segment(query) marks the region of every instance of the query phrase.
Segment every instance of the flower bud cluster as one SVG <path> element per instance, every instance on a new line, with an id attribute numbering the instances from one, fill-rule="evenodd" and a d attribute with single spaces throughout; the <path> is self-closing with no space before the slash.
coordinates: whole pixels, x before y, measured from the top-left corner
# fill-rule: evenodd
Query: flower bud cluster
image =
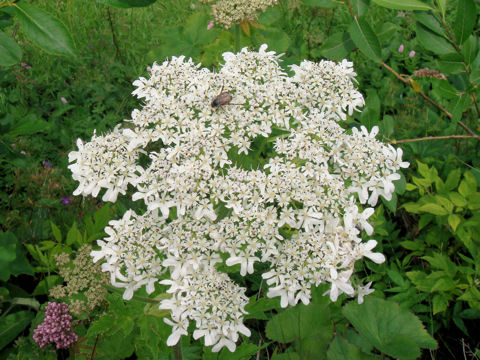
<path id="1" fill-rule="evenodd" d="M 107 292 L 105 285 L 109 283 L 108 275 L 101 271 L 100 265 L 93 263 L 90 254 L 92 250 L 92 246 L 86 244 L 81 246 L 76 254 L 75 259 L 71 261 L 69 255 L 65 253 L 54 255 L 56 263 L 59 268 L 59 274 L 67 285 L 58 285 L 50 289 L 50 294 L 54 299 L 68 298 L 70 303 L 70 311 L 77 316 L 85 313 L 89 313 L 97 306 L 101 305 L 105 300 Z"/>
<path id="2" fill-rule="evenodd" d="M 40 347 L 44 347 L 51 342 L 55 343 L 57 349 L 69 347 L 73 343 L 77 341 L 77 336 L 71 328 L 71 321 L 72 317 L 68 314 L 69 312 L 68 305 L 65 303 L 59 303 L 49 302 L 45 311 L 46 316 L 42 324 L 39 325 L 34 331 L 33 339 Z"/>
<path id="3" fill-rule="evenodd" d="M 105 230 L 109 237 L 97 242 L 101 249 L 92 252 L 95 261 L 105 259 L 101 269 L 110 273 L 112 285 L 125 288 L 124 299 L 130 299 L 138 288 L 145 285 L 148 293 L 154 292 L 156 281 L 168 286 L 173 298 L 162 301 L 161 307 L 171 310 L 172 335 L 168 339 L 169 346 L 176 343 L 192 321 L 197 325 L 193 337 L 201 338 L 217 352 L 224 346 L 233 351 L 239 334 L 249 335 L 242 322 L 248 300 L 241 289 L 225 274 L 218 272 L 216 264 L 224 261 L 227 266 L 238 266 L 242 276 L 253 273 L 257 262 L 269 263 L 271 268 L 262 275 L 268 286 L 267 296 L 280 298 L 282 307 L 309 302 L 311 288 L 322 283 L 330 284 L 329 296 L 334 302 L 342 292 L 350 296 L 358 295 L 360 300 L 371 291 L 368 286 L 355 289 L 351 279 L 355 262 L 365 256 L 378 264 L 386 260 L 381 253 L 373 252 L 376 241 L 361 242 L 361 229 L 371 236 L 373 229 L 368 220 L 374 209 L 361 204 L 375 205 L 380 195 L 389 200 L 395 191 L 393 181 L 400 178 L 398 171 L 409 164 L 402 161 L 402 152 L 375 139 L 378 127 L 368 131 L 363 127 L 348 133 L 338 123 L 365 104 L 363 98 L 353 85 L 355 73 L 350 62 L 307 61 L 291 66 L 294 76 L 288 76 L 279 65 L 279 56 L 262 45 L 258 52 L 245 49 L 236 54 L 224 53 L 225 65 L 215 74 L 182 57 L 175 57 L 161 64 L 153 64 L 150 79 L 141 78 L 133 83 L 137 88 L 133 93 L 145 101 L 142 109 L 133 111 L 128 125 L 103 136 L 96 136 L 72 155 L 70 168 L 80 183 L 77 193 L 97 195 L 100 189 L 91 184 L 92 178 L 98 179 L 111 201 L 130 184 L 133 188 L 132 200 L 142 200 L 148 209 L 141 216 L 129 209 L 121 220 L 111 221 Z M 213 108 L 212 101 L 222 92 L 228 92 L 232 98 L 229 103 Z"/>
<path id="4" fill-rule="evenodd" d="M 264 11 L 268 8 L 277 4 L 278 0 L 217 0 L 212 6 L 212 13 L 215 19 L 215 22 L 221 24 L 227 29 L 235 24 L 239 24 L 241 21 L 246 20 L 252 22 L 256 20 L 259 11 Z M 212 1 L 199 0 L 202 2 L 206 2 L 210 3 Z"/>

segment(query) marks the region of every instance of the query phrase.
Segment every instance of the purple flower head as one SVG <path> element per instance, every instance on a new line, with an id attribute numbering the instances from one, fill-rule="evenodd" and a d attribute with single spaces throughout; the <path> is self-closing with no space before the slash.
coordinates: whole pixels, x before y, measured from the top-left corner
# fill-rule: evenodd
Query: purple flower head
<path id="1" fill-rule="evenodd" d="M 89 45 L 88 48 L 91 49 L 93 48 L 92 45 Z"/>
<path id="2" fill-rule="evenodd" d="M 409 57 L 412 58 L 415 56 L 416 53 L 413 49 L 411 52 L 410 50 Z"/>
<path id="3" fill-rule="evenodd" d="M 39 325 L 34 331 L 33 338 L 41 348 L 53 341 L 55 344 L 57 349 L 69 347 L 72 343 L 76 342 L 78 338 L 71 328 L 71 321 L 72 317 L 68 313 L 68 305 L 65 303 L 59 303 L 49 302 L 45 310 L 46 316 L 42 324 Z"/>
<path id="4" fill-rule="evenodd" d="M 62 198 L 62 201 L 61 201 L 63 205 L 69 204 L 71 201 L 69 197 Z"/>
<path id="5" fill-rule="evenodd" d="M 52 167 L 52 164 L 47 160 L 46 159 L 43 163 L 44 166 L 47 167 Z"/>
<path id="6" fill-rule="evenodd" d="M 401 53 L 404 51 L 404 46 L 405 45 L 401 44 L 398 49 L 398 52 Z"/>

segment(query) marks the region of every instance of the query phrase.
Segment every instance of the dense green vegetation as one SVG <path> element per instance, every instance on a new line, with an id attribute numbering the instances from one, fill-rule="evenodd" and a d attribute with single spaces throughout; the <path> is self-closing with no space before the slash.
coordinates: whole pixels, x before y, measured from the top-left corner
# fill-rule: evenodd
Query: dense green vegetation
<path id="1" fill-rule="evenodd" d="M 480 317 L 480 84 L 479 4 L 472 0 L 344 0 L 279 0 L 277 5 L 259 14 L 258 21 L 243 21 L 227 30 L 217 24 L 207 31 L 212 16 L 208 5 L 192 0 L 101 0 L 27 1 L 0 1 L 0 359 L 180 359 L 179 350 L 185 359 L 442 359 L 480 359 L 479 321 Z M 68 167 L 68 153 L 76 148 L 76 139 L 90 140 L 95 128 L 98 135 L 111 130 L 143 103 L 132 96 L 134 79 L 149 76 L 148 66 L 172 56 L 184 55 L 212 70 L 221 69 L 222 53 L 247 47 L 257 50 L 263 42 L 282 56 L 284 71 L 292 73 L 288 65 L 324 59 L 353 61 L 359 90 L 365 96 L 366 106 L 340 124 L 348 131 L 361 126 L 380 128 L 378 139 L 403 149 L 403 159 L 411 164 L 395 182 L 395 192 L 390 202 L 381 197 L 370 222 L 374 227 L 374 235 L 361 234 L 365 241 L 375 239 L 379 244 L 376 249 L 386 255 L 386 262 L 378 265 L 367 259 L 355 264 L 356 276 L 365 284 L 372 281 L 375 292 L 366 297 L 363 305 L 342 294 L 336 303 L 323 294 L 329 287 L 322 285 L 312 291 L 311 304 L 281 308 L 279 298 L 266 298 L 261 276 L 266 268 L 259 265 L 251 275 L 240 277 L 240 266 L 221 269 L 246 288 L 250 303 L 245 323 L 253 335 L 240 337 L 235 354 L 225 348 L 218 354 L 190 335 L 182 337 L 181 346 L 169 347 L 165 344 L 172 328 L 162 321 L 168 312 L 158 309 L 158 302 L 166 297 L 166 286 L 157 286 L 153 295 L 141 288 L 130 302 L 122 299 L 122 293 L 101 275 L 99 267 L 89 269 L 80 249 L 105 237 L 104 228 L 110 220 L 121 218 L 127 209 L 146 210 L 126 196 L 108 205 L 99 198 L 71 195 L 77 186 Z M 40 348 L 31 336 L 43 320 L 48 301 L 66 301 L 72 311 L 75 301 L 92 302 L 91 288 L 104 300 L 72 313 L 73 328 L 79 339 L 68 348 L 56 350 L 53 344 Z M 37 8 L 46 13 L 46 21 L 59 20 L 52 39 L 41 39 L 37 28 L 24 19 Z M 77 276 L 74 268 L 86 267 L 94 277 L 68 294 L 52 295 L 51 289 L 68 283 Z M 68 253 L 71 260 L 59 261 L 54 255 Z"/>

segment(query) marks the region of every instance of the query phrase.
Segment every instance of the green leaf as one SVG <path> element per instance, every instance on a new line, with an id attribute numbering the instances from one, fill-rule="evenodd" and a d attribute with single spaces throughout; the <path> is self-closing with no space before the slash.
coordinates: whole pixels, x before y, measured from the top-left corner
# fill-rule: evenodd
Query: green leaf
<path id="1" fill-rule="evenodd" d="M 8 135 L 12 137 L 33 135 L 34 134 L 47 131 L 51 128 L 51 124 L 43 120 L 33 119 L 35 120 L 29 120 L 24 122 L 18 123 L 8 132 Z"/>
<path id="2" fill-rule="evenodd" d="M 355 45 L 359 48 L 362 53 L 370 59 L 376 62 L 381 62 L 381 50 L 379 42 L 375 34 L 371 28 L 367 21 L 362 18 L 354 18 L 353 23 L 349 27 L 349 33 Z"/>
<path id="3" fill-rule="evenodd" d="M 52 222 L 50 222 L 53 235 L 55 239 L 58 243 L 61 243 L 62 241 L 62 237 L 61 232 L 57 226 Z"/>
<path id="4" fill-rule="evenodd" d="M 384 43 L 390 43 L 394 34 L 399 30 L 398 26 L 395 24 L 391 22 L 379 22 L 375 28 L 375 32 L 379 41 L 383 42 Z"/>
<path id="5" fill-rule="evenodd" d="M 449 0 L 435 0 L 436 3 L 441 13 L 443 18 L 445 18 L 445 14 L 447 2 Z"/>
<path id="6" fill-rule="evenodd" d="M 451 191 L 457 188 L 458 184 L 460 180 L 461 175 L 461 171 L 460 169 L 457 169 L 450 171 L 445 182 L 445 186 L 447 191 Z"/>
<path id="7" fill-rule="evenodd" d="M 448 213 L 448 211 L 440 205 L 435 203 L 426 203 L 428 204 L 421 205 L 419 208 L 419 210 L 425 212 L 435 215 L 440 216 L 447 215 Z"/>
<path id="8" fill-rule="evenodd" d="M 340 32 L 332 35 L 324 42 L 320 49 L 320 54 L 327 59 L 338 60 L 344 59 L 355 47 L 354 43 L 347 32 Z"/>
<path id="9" fill-rule="evenodd" d="M 0 280 L 7 281 L 11 275 L 17 276 L 21 274 L 26 274 L 33 275 L 34 271 L 26 257 L 22 246 L 18 241 L 14 234 L 10 232 L 0 232 Z"/>
<path id="10" fill-rule="evenodd" d="M 437 347 L 436 341 L 428 334 L 420 320 L 413 314 L 407 310 L 401 308 L 397 303 L 377 298 L 367 297 L 362 305 L 352 302 L 344 306 L 342 313 L 368 341 L 381 351 L 392 357 L 403 359 L 417 358 L 420 354 L 420 348 L 428 348 L 432 349 Z"/>
<path id="11" fill-rule="evenodd" d="M 339 3 L 333 0 L 302 0 L 302 1 L 304 5 L 320 7 L 325 8 L 333 8 L 337 6 L 338 4 Z"/>
<path id="12" fill-rule="evenodd" d="M 327 305 L 312 303 L 307 306 L 300 304 L 281 313 L 276 315 L 267 323 L 266 332 L 267 337 L 278 342 L 285 343 L 295 341 L 297 350 L 302 358 L 306 358 L 313 357 L 317 354 L 321 354 L 325 353 L 333 332 Z"/>
<path id="13" fill-rule="evenodd" d="M 429 50 L 438 55 L 444 55 L 455 51 L 454 47 L 444 38 L 436 34 L 421 24 L 417 22 L 416 32 L 417 38 L 421 44 L 425 47 L 425 49 Z"/>
<path id="14" fill-rule="evenodd" d="M 77 227 L 76 222 L 74 222 L 68 232 L 66 238 L 66 244 L 70 246 L 75 245 L 79 246 L 82 245 L 83 241 L 83 237 Z"/>
<path id="15" fill-rule="evenodd" d="M 231 351 L 222 351 L 219 360 L 243 360 L 250 359 L 252 355 L 256 354 L 258 351 L 258 347 L 251 343 L 245 342 L 236 348 L 236 349 L 234 353 L 229 352 Z"/>
<path id="16" fill-rule="evenodd" d="M 364 16 L 367 12 L 368 9 L 370 5 L 370 0 L 352 0 L 352 6 L 355 16 L 358 17 Z"/>
<path id="17" fill-rule="evenodd" d="M 448 217 L 448 223 L 451 227 L 454 232 L 455 232 L 462 219 L 459 215 L 455 214 L 450 214 Z"/>
<path id="18" fill-rule="evenodd" d="M 35 289 L 32 294 L 34 296 L 47 294 L 49 290 L 55 286 L 63 283 L 63 281 L 61 277 L 57 275 L 50 275 L 48 276 L 47 276 L 38 283 Z"/>
<path id="19" fill-rule="evenodd" d="M 291 40 L 287 33 L 280 28 L 270 27 L 266 29 L 259 29 L 257 33 L 258 39 L 264 41 L 268 44 L 269 50 L 274 50 L 278 53 L 286 52 L 291 43 Z"/>
<path id="20" fill-rule="evenodd" d="M 5 316 L 0 323 L 0 350 L 2 349 L 17 337 L 30 323 L 34 317 L 33 312 L 25 311 L 21 311 Z"/>
<path id="21" fill-rule="evenodd" d="M 376 4 L 383 7 L 390 9 L 399 10 L 434 10 L 429 5 L 421 1 L 417 0 L 371 0 Z"/>
<path id="22" fill-rule="evenodd" d="M 358 347 L 352 344 L 345 339 L 341 336 L 337 335 L 334 339 L 330 344 L 327 354 L 327 360 L 346 360 L 344 359 L 353 360 L 370 360 L 377 359 L 377 357 L 363 353 Z"/>
<path id="23" fill-rule="evenodd" d="M 474 28 L 476 21 L 477 14 L 475 5 L 474 0 L 458 0 L 457 4 L 457 8 L 456 19 L 454 25 L 454 31 L 456 40 L 458 44 L 462 44 L 470 35 Z"/>
<path id="24" fill-rule="evenodd" d="M 466 64 L 471 65 L 478 54 L 477 36 L 471 35 L 461 46 L 461 51 Z"/>
<path id="25" fill-rule="evenodd" d="M 469 79 L 472 84 L 479 86 L 480 84 L 480 69 L 474 69 L 470 75 Z"/>
<path id="26" fill-rule="evenodd" d="M 56 18 L 44 11 L 26 2 L 17 2 L 14 7 L 20 24 L 26 36 L 35 44 L 47 52 L 56 55 L 61 55 L 73 57 L 76 56 L 74 43 L 70 34 L 64 25 Z"/>
<path id="27" fill-rule="evenodd" d="M 141 7 L 145 7 L 150 5 L 154 3 L 156 0 L 97 0 L 97 2 L 111 7 L 118 8 L 127 9 L 125 8 Z"/>
<path id="28" fill-rule="evenodd" d="M 3 32 L 0 32 L 0 66 L 6 67 L 11 66 L 20 62 L 22 57 L 22 51 L 18 44 L 14 41 L 12 37 Z"/>
<path id="29" fill-rule="evenodd" d="M 439 56 L 439 60 L 436 60 L 438 70 L 443 73 L 448 74 L 456 74 L 466 72 L 463 56 L 455 52 Z"/>
<path id="30" fill-rule="evenodd" d="M 428 12 L 422 12 L 415 13 L 416 17 L 416 20 L 424 26 L 432 31 L 437 34 L 443 37 L 446 37 L 446 34 L 442 26 L 435 16 Z"/>
<path id="31" fill-rule="evenodd" d="M 275 360 L 301 360 L 301 357 L 295 352 L 288 352 L 280 354 L 276 354 L 270 359 Z"/>

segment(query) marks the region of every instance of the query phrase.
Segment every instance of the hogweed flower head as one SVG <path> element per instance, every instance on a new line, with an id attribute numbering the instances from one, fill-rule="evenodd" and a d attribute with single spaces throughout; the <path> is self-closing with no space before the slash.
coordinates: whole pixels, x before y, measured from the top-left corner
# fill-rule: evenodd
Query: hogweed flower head
<path id="1" fill-rule="evenodd" d="M 307 61 L 291 66 L 294 76 L 288 76 L 279 65 L 280 56 L 262 44 L 258 52 L 242 49 L 238 54 L 224 53 L 224 65 L 216 74 L 180 56 L 152 66 L 151 77 L 136 80 L 134 94 L 145 101 L 142 109 L 133 111 L 128 126 L 116 128 L 106 135 L 95 135 L 89 143 L 77 142 L 79 150 L 70 153 L 70 168 L 79 184 L 75 194 L 96 195 L 105 190 L 103 200 L 113 201 L 131 185 L 134 189 L 132 200 L 143 200 L 148 210 L 141 215 L 129 209 L 120 220 L 111 221 L 105 231 L 109 237 L 98 241 L 101 250 L 91 251 L 95 261 L 105 259 L 101 270 L 109 272 L 112 285 L 125 288 L 123 297 L 129 300 L 142 285 L 151 294 L 158 280 L 170 287 L 171 298 L 163 301 L 159 307 L 171 310 L 172 334 L 166 343 L 173 345 L 185 334 L 191 321 L 196 323 L 195 338 L 204 337 L 205 344 L 217 351 L 224 347 L 234 351 L 239 334 L 248 336 L 250 332 L 242 323 L 248 299 L 241 288 L 214 266 L 224 258 L 227 266 L 239 265 L 241 275 L 252 274 L 256 262 L 268 262 L 271 268 L 262 275 L 269 287 L 267 297 L 280 297 L 282 307 L 310 301 L 311 288 L 323 283 L 330 283 L 329 297 L 334 301 L 342 294 L 364 296 L 368 291 L 354 289 L 351 279 L 355 262 L 366 257 L 379 264 L 386 259 L 381 253 L 373 252 L 376 241 L 361 242 L 360 230 L 370 235 L 374 230 L 367 220 L 372 215 L 374 206 L 380 195 L 391 200 L 399 170 L 409 164 L 402 161 L 402 151 L 376 140 L 377 126 L 370 131 L 362 127 L 349 134 L 338 123 L 364 105 L 364 99 L 354 86 L 355 74 L 351 62 Z M 214 108 L 212 102 L 222 90 L 232 96 L 231 102 Z"/>
<path id="2" fill-rule="evenodd" d="M 39 325 L 34 331 L 33 337 L 35 341 L 40 347 L 44 347 L 51 342 L 55 343 L 57 349 L 69 347 L 73 343 L 77 341 L 77 335 L 71 330 L 71 315 L 69 315 L 68 305 L 65 303 L 61 303 L 49 302 L 45 311 L 46 316 L 42 324 Z"/>
<path id="3" fill-rule="evenodd" d="M 278 0 L 218 0 L 211 6 L 212 14 L 215 19 L 215 23 L 221 24 L 228 29 L 234 24 L 238 24 L 244 20 L 247 20 L 251 22 L 256 20 L 259 11 L 264 11 L 268 8 L 277 4 Z M 213 0 L 198 0 L 204 3 L 209 3 Z"/>

